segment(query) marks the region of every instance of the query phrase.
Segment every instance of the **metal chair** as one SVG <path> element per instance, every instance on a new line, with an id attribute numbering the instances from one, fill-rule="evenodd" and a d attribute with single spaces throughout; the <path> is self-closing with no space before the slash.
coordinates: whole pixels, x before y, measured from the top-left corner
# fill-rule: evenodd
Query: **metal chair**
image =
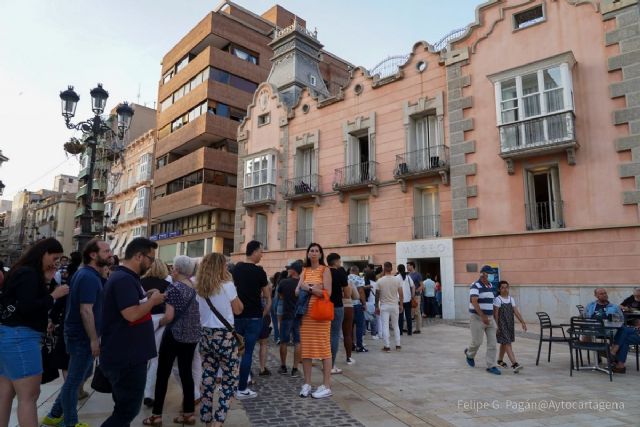
<path id="1" fill-rule="evenodd" d="M 579 316 L 584 318 L 585 316 L 584 314 L 585 310 L 584 306 L 579 304 L 576 306 L 579 312 Z"/>
<path id="2" fill-rule="evenodd" d="M 554 325 L 551 321 L 549 315 L 545 312 L 536 312 L 540 322 L 540 332 L 539 345 L 538 352 L 536 360 L 536 366 L 539 365 L 539 360 L 541 351 L 541 347 L 543 342 L 549 342 L 548 357 L 548 363 L 550 360 L 551 346 L 553 342 L 567 342 L 570 340 L 566 336 L 564 329 L 562 325 Z M 562 337 L 558 336 L 553 336 L 553 329 L 560 329 L 562 332 Z M 547 329 L 549 333 L 548 336 L 545 336 L 544 332 Z"/>
<path id="3" fill-rule="evenodd" d="M 578 352 L 582 350 L 606 353 L 607 359 L 607 366 L 606 370 L 596 366 L 594 369 L 604 370 L 608 373 L 612 382 L 612 369 L 608 362 L 611 358 L 610 347 L 613 337 L 604 327 L 602 319 L 586 319 L 579 317 L 572 317 L 569 332 L 571 337 L 569 341 L 570 353 L 570 377 L 574 369 L 574 360 L 573 353 L 575 350 L 576 362 L 578 358 Z M 580 364 L 576 363 L 575 370 L 580 370 Z M 582 336 L 591 338 L 587 340 L 581 340 Z"/>

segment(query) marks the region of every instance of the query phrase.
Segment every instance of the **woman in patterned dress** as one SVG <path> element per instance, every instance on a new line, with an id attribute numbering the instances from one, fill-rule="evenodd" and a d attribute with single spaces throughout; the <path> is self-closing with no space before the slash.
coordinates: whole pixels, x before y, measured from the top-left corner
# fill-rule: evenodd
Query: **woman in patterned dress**
<path id="1" fill-rule="evenodd" d="M 330 270 L 325 264 L 323 249 L 318 243 L 311 243 L 307 249 L 305 265 L 295 292 L 297 296 L 301 290 L 310 292 L 310 299 L 307 311 L 303 317 L 300 329 L 301 350 L 305 383 L 302 387 L 300 397 L 308 397 L 310 393 L 314 398 L 323 398 L 331 396 L 331 379 L 332 357 L 330 343 L 330 330 L 331 320 L 319 321 L 312 319 L 309 314 L 320 297 L 321 299 L 325 290 L 330 297 L 332 286 L 332 282 Z M 311 377 L 312 359 L 321 359 L 323 363 L 323 384 L 318 387 L 315 392 L 311 393 Z"/>
<path id="2" fill-rule="evenodd" d="M 195 425 L 195 419 L 194 388 L 192 370 L 192 363 L 196 347 L 201 337 L 201 332 L 199 307 L 190 277 L 193 275 L 195 264 L 193 260 L 186 256 L 176 256 L 174 260 L 171 274 L 173 281 L 165 293 L 166 297 L 165 315 L 159 322 L 160 326 L 166 326 L 158 353 L 158 365 L 154 404 L 151 416 L 143 420 L 143 425 L 158 426 L 162 425 L 162 413 L 169 379 L 174 361 L 178 359 L 178 366 L 183 393 L 182 413 L 172 420 L 176 423 L 186 425 Z"/>
<path id="3" fill-rule="evenodd" d="M 494 299 L 494 317 L 496 321 L 497 329 L 496 333 L 497 341 L 500 345 L 499 356 L 497 364 L 503 368 L 509 367 L 503 360 L 505 351 L 511 362 L 514 373 L 518 373 L 522 369 L 522 365 L 517 362 L 512 349 L 512 344 L 515 340 L 514 315 L 521 322 L 523 330 L 527 332 L 527 327 L 516 305 L 515 299 L 509 295 L 509 283 L 506 281 L 499 281 L 499 290 L 500 294 Z"/>

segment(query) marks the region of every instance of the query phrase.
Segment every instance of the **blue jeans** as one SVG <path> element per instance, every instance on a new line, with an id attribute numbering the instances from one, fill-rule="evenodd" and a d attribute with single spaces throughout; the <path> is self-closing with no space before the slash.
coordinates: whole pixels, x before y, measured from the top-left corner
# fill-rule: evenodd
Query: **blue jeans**
<path id="1" fill-rule="evenodd" d="M 356 329 L 356 348 L 363 348 L 363 338 L 365 322 L 364 315 L 364 307 L 360 304 L 353 306 L 354 312 L 354 321 Z"/>
<path id="2" fill-rule="evenodd" d="M 92 370 L 94 359 L 91 352 L 90 342 L 82 339 L 79 340 L 65 337 L 65 343 L 67 351 L 70 357 L 69 361 L 67 377 L 59 393 L 49 414 L 50 417 L 58 418 L 64 413 L 64 425 L 68 427 L 74 427 L 78 422 L 77 406 L 78 402 L 78 390 Z"/>
<path id="3" fill-rule="evenodd" d="M 622 363 L 626 363 L 627 356 L 629 349 L 629 345 L 636 345 L 640 344 L 640 335 L 636 329 L 631 327 L 622 327 L 616 334 L 615 343 L 619 345 L 619 349 L 617 353 L 617 360 Z"/>
<path id="4" fill-rule="evenodd" d="M 332 366 L 335 365 L 335 361 L 337 353 L 339 348 L 340 338 L 340 334 L 342 330 L 342 326 L 344 315 L 344 307 L 334 307 L 334 318 L 331 322 L 330 337 L 331 348 L 332 358 Z"/>
<path id="5" fill-rule="evenodd" d="M 118 366 L 107 366 L 103 364 L 101 366 L 102 371 L 111 384 L 112 388 L 112 396 L 115 404 L 113 412 L 110 417 L 104 421 L 101 427 L 129 427 L 140 411 L 143 399 L 144 391 L 146 380 L 147 362 L 132 365 Z"/>
<path id="6" fill-rule="evenodd" d="M 276 297 L 272 300 L 272 304 L 270 312 L 273 327 L 274 335 L 274 343 L 275 341 L 276 343 L 280 336 L 279 326 L 278 322 L 277 313 L 277 308 L 279 300 L 279 297 L 276 292 Z"/>
<path id="7" fill-rule="evenodd" d="M 261 330 L 262 328 L 262 318 L 235 318 L 235 324 L 234 326 L 237 332 L 244 337 L 245 343 L 245 350 L 240 364 L 240 368 L 238 388 L 239 391 L 244 391 L 247 387 L 248 378 L 251 368 L 253 352 Z"/>

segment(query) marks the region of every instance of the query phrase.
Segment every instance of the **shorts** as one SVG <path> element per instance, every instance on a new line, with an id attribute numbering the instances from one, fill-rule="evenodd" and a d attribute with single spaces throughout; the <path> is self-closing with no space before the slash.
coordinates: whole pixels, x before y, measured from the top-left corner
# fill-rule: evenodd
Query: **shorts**
<path id="1" fill-rule="evenodd" d="M 278 316 L 282 316 L 283 314 L 283 301 L 280 299 L 278 299 L 276 307 L 276 315 Z"/>
<path id="2" fill-rule="evenodd" d="M 0 353 L 0 376 L 5 377 L 13 381 L 33 376 L 42 374 L 43 370 L 41 347 L 42 333 L 36 331 L 28 327 L 21 326 L 13 327 L 0 325 L 0 347 L 2 350 Z"/>
<path id="3" fill-rule="evenodd" d="M 260 340 L 268 338 L 271 332 L 272 328 L 270 325 L 271 323 L 270 315 L 265 317 L 263 317 L 262 322 L 262 328 L 258 339 Z"/>
<path id="4" fill-rule="evenodd" d="M 288 344 L 292 337 L 293 341 L 293 344 L 300 344 L 300 319 L 282 319 L 280 327 L 280 342 L 283 344 Z"/>

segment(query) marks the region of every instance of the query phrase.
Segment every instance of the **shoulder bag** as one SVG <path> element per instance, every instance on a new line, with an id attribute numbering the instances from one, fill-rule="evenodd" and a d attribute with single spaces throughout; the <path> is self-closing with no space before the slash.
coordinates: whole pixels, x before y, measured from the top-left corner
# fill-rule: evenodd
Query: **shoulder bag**
<path id="1" fill-rule="evenodd" d="M 232 334 L 236 340 L 238 345 L 238 352 L 239 358 L 244 352 L 245 348 L 245 344 L 244 339 L 240 334 L 236 332 L 234 328 L 215 307 L 212 303 L 208 296 L 205 300 L 211 310 L 214 314 L 219 320 Z"/>

